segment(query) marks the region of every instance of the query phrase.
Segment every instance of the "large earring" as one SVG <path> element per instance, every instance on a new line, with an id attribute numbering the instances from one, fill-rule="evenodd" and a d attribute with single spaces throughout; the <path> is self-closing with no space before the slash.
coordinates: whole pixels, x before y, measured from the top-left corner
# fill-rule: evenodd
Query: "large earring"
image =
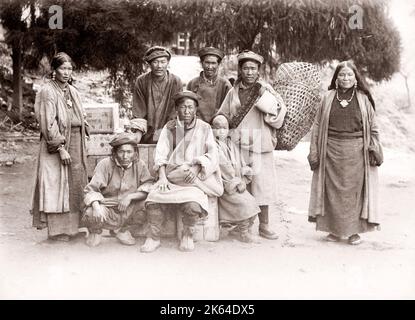
<path id="1" fill-rule="evenodd" d="M 56 73 L 57 72 L 53 71 L 52 76 L 52 80 L 55 80 L 55 77 Z"/>
<path id="2" fill-rule="evenodd" d="M 336 79 L 335 84 L 336 90 L 338 90 L 338 81 Z"/>
<path id="3" fill-rule="evenodd" d="M 356 81 L 354 85 L 354 89 L 356 89 L 358 84 L 357 81 Z"/>

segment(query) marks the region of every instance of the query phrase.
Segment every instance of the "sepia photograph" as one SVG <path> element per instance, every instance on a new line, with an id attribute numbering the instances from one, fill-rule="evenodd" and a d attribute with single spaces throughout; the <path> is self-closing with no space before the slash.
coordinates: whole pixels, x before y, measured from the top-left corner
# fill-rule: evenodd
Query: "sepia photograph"
<path id="1" fill-rule="evenodd" d="M 153 316 L 181 315 L 187 318 L 259 314 L 259 300 L 415 300 L 415 1 L 404 0 L 0 0 L 0 300 L 125 300 L 164 301 Z M 235 300 L 235 304 L 204 304 L 204 308 L 197 308 L 183 301 Z"/>

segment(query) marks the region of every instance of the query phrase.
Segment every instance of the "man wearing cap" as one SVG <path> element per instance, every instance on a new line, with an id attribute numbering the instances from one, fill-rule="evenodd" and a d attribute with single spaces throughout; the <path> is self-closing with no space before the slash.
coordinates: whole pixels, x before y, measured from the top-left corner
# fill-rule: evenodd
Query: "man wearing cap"
<path id="1" fill-rule="evenodd" d="M 154 46 L 147 50 L 143 59 L 150 65 L 151 71 L 138 77 L 133 90 L 133 100 L 132 113 L 134 119 L 145 119 L 146 125 L 140 130 L 144 133 L 141 143 L 149 144 L 156 143 L 161 130 L 168 121 L 174 118 L 174 105 L 172 101 L 174 94 L 183 90 L 183 86 L 179 77 L 171 73 L 167 69 L 172 54 L 165 48 L 158 46 Z"/>
<path id="2" fill-rule="evenodd" d="M 211 126 L 196 117 L 196 111 L 198 104 L 198 96 L 190 91 L 183 91 L 174 96 L 177 115 L 176 119 L 168 122 L 164 127 L 161 133 L 156 147 L 155 158 L 155 170 L 158 174 L 158 180 L 146 199 L 146 208 L 149 215 L 159 212 L 166 214 L 170 212 L 181 213 L 184 227 L 179 249 L 183 251 L 190 251 L 194 250 L 193 236 L 195 229 L 195 225 L 198 219 L 207 216 L 208 206 L 208 196 L 220 196 L 223 192 L 223 187 L 220 175 L 217 150 Z M 160 246 L 160 240 L 148 237 L 141 250 L 145 252 L 152 252 Z"/>
<path id="3" fill-rule="evenodd" d="M 282 126 L 286 111 L 286 107 L 280 95 L 274 91 L 272 87 L 259 78 L 259 69 L 263 61 L 263 57 L 251 51 L 245 50 L 238 55 L 238 64 L 239 78 L 224 100 L 218 113 L 228 118 L 229 125 L 232 130 L 232 138 L 236 144 L 240 146 L 246 160 L 253 170 L 252 182 L 249 186 L 250 192 L 255 198 L 261 210 L 259 214 L 259 236 L 269 239 L 278 239 L 278 235 L 269 228 L 269 206 L 276 202 L 276 178 L 273 153 L 277 143 L 276 130 Z"/>
<path id="4" fill-rule="evenodd" d="M 191 80 L 187 85 L 187 89 L 196 93 L 200 96 L 198 111 L 198 117 L 204 121 L 210 123 L 214 115 L 220 107 L 227 93 L 232 86 L 227 79 L 218 75 L 219 66 L 225 54 L 219 49 L 212 47 L 206 47 L 199 50 L 199 55 L 203 69 L 199 76 Z"/>
<path id="5" fill-rule="evenodd" d="M 147 216 L 144 207 L 144 201 L 153 183 L 153 179 L 143 161 L 138 158 L 138 139 L 136 135 L 132 133 L 119 133 L 110 143 L 112 150 L 112 156 L 105 158 L 98 163 L 95 169 L 94 174 L 91 180 L 84 190 L 84 202 L 86 206 L 83 219 L 89 231 L 89 235 L 86 242 L 90 246 L 97 246 L 101 240 L 102 229 L 106 229 L 115 231 L 116 237 L 122 244 L 131 245 L 135 244 L 135 240 L 127 229 L 129 225 L 138 224 L 149 223 L 148 236 L 151 236 L 152 230 L 160 227 L 159 222 L 161 217 L 153 216 Z"/>

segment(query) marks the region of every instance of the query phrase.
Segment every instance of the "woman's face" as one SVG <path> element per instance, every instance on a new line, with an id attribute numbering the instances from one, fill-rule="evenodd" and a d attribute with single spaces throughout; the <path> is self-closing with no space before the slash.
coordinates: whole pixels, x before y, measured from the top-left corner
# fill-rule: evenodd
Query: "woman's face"
<path id="1" fill-rule="evenodd" d="M 177 107 L 177 113 L 180 121 L 183 121 L 186 125 L 191 124 L 196 114 L 196 103 L 193 99 L 187 98 L 185 98 L 180 101 L 178 106 Z"/>
<path id="2" fill-rule="evenodd" d="M 69 62 L 64 62 L 63 64 L 58 67 L 55 71 L 55 78 L 58 82 L 63 83 L 67 83 L 71 76 L 73 69 L 72 64 Z"/>
<path id="3" fill-rule="evenodd" d="M 341 69 L 340 70 L 337 76 L 337 80 L 336 80 L 339 87 L 344 89 L 348 89 L 354 86 L 356 82 L 356 79 L 354 71 L 350 68 L 345 66 Z"/>

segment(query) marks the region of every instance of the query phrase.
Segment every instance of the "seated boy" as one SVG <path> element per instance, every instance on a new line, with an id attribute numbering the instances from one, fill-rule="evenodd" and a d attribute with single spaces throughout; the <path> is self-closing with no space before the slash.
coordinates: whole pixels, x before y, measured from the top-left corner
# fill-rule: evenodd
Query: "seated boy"
<path id="1" fill-rule="evenodd" d="M 151 236 L 154 227 L 159 228 L 161 225 L 161 219 L 157 217 L 146 217 L 146 213 L 144 209 L 144 201 L 147 197 L 149 190 L 153 183 L 153 179 L 143 161 L 138 158 L 138 140 L 137 135 L 130 133 L 119 133 L 110 143 L 112 150 L 112 156 L 101 160 L 96 166 L 93 177 L 84 190 L 84 201 L 86 208 L 84 213 L 83 220 L 89 231 L 89 235 L 85 243 L 90 246 L 97 246 L 101 240 L 102 229 L 114 230 L 116 238 L 123 244 L 128 245 L 135 245 L 135 240 L 127 229 L 129 225 L 145 223 L 147 218 L 149 225 L 148 236 Z"/>
<path id="2" fill-rule="evenodd" d="M 238 240 L 248 243 L 257 242 L 249 231 L 257 215 L 261 211 L 255 199 L 246 189 L 251 180 L 252 170 L 246 165 L 238 147 L 233 143 L 228 135 L 229 131 L 229 126 L 226 117 L 222 115 L 216 115 L 211 122 L 219 152 L 219 161 L 222 179 L 224 186 L 224 194 L 218 199 L 219 211 L 219 220 L 222 225 L 236 224 L 236 228 L 232 232 L 238 236 Z"/>

